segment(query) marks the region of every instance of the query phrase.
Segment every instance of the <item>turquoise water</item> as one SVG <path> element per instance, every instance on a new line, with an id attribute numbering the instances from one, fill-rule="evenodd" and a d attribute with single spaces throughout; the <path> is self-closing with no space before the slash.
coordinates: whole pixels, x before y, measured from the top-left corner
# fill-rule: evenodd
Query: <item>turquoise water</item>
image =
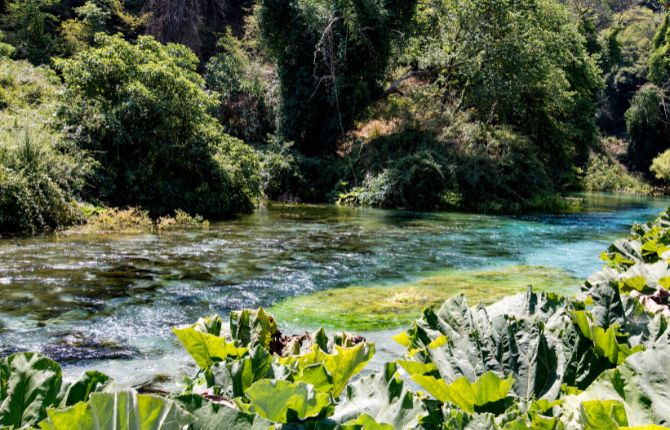
<path id="1" fill-rule="evenodd" d="M 64 363 L 68 373 L 92 367 L 106 371 L 123 383 L 134 383 L 160 371 L 190 372 L 187 359 L 170 332 L 171 327 L 194 322 L 199 316 L 215 313 L 226 315 L 230 310 L 245 307 L 271 306 L 284 298 L 348 286 L 373 286 L 415 282 L 430 273 L 446 270 L 475 270 L 508 265 L 525 265 L 557 268 L 581 280 L 600 267 L 598 255 L 612 240 L 627 233 L 632 222 L 649 220 L 669 204 L 668 200 L 588 194 L 583 212 L 557 215 L 535 215 L 510 217 L 449 213 L 417 213 L 319 206 L 269 204 L 250 215 L 228 223 L 213 224 L 208 230 L 135 235 L 72 235 L 0 240 L 0 356 L 19 350 L 39 350 Z M 288 330 L 307 329 L 296 322 Z"/>

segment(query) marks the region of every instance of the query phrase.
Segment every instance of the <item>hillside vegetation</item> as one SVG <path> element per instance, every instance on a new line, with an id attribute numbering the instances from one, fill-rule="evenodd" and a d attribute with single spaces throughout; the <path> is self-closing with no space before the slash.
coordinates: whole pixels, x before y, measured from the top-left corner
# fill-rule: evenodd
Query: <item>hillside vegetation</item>
<path id="1" fill-rule="evenodd" d="M 603 0 L 411 0 L 407 1 L 339 0 L 189 0 L 5 0 L 0 3 L 0 57 L 3 77 L 0 82 L 1 147 L 0 232 L 37 234 L 83 221 L 81 205 L 145 210 L 154 218 L 172 215 L 178 210 L 216 220 L 253 210 L 262 198 L 423 210 L 451 209 L 484 212 L 516 212 L 565 208 L 564 194 L 582 190 L 661 193 L 668 187 L 670 138 L 666 105 L 670 75 L 670 20 L 665 3 Z"/>

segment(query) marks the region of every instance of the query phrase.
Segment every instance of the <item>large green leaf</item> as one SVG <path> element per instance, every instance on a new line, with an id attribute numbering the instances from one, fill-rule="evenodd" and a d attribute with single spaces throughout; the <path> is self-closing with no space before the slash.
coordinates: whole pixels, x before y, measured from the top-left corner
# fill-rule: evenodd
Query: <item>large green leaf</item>
<path id="1" fill-rule="evenodd" d="M 251 409 L 263 417 L 272 421 L 280 423 L 287 423 L 296 419 L 301 420 L 321 415 L 331 404 L 330 394 L 316 391 L 313 386 L 300 382 L 292 382 L 281 380 L 265 380 L 257 381 L 247 390 L 246 394 L 251 403 Z"/>
<path id="2" fill-rule="evenodd" d="M 583 430 L 616 430 L 621 426 L 628 426 L 628 421 L 624 407 L 622 403 L 614 400 L 593 400 L 582 402 L 580 406 L 580 425 Z"/>
<path id="3" fill-rule="evenodd" d="M 323 388 L 331 389 L 334 397 L 338 397 L 351 378 L 360 372 L 373 357 L 375 350 L 374 344 L 362 342 L 350 347 L 334 345 L 334 353 L 326 353 L 317 344 L 313 345 L 311 351 L 302 355 L 279 358 L 279 363 L 290 368 L 298 380 L 315 382 L 315 377 L 319 377 L 319 385 Z M 324 374 L 317 368 L 321 363 L 331 378 L 327 383 L 323 378 Z M 307 379 L 304 378 L 307 371 Z"/>
<path id="4" fill-rule="evenodd" d="M 618 324 L 611 325 L 606 330 L 603 328 L 594 324 L 592 315 L 586 311 L 575 311 L 573 314 L 573 321 L 581 331 L 582 335 L 593 342 L 594 349 L 597 355 L 606 358 L 613 364 L 620 364 L 630 355 L 643 349 L 642 345 L 631 348 L 625 343 L 620 344 L 618 341 L 619 330 Z"/>
<path id="5" fill-rule="evenodd" d="M 177 403 L 192 414 L 195 420 L 194 425 L 194 430 L 268 430 L 272 425 L 272 423 L 255 414 L 247 414 L 223 405 L 215 403 L 195 394 L 178 396 L 175 400 Z"/>
<path id="6" fill-rule="evenodd" d="M 189 413 L 181 408 L 173 401 L 158 396 L 137 394 L 133 391 L 120 391 L 113 393 L 92 393 L 88 402 L 81 402 L 64 409 L 48 409 L 48 417 L 40 423 L 40 429 L 45 430 L 186 430 L 194 421 L 194 417 Z"/>
<path id="7" fill-rule="evenodd" d="M 203 317 L 199 318 L 197 322 L 192 326 L 197 330 L 201 332 L 210 334 L 216 336 L 220 336 L 223 323 L 221 317 L 217 315 L 210 315 L 212 316 Z"/>
<path id="8" fill-rule="evenodd" d="M 208 375 L 212 380 L 207 382 L 209 386 L 216 386 L 220 388 L 222 394 L 232 398 L 244 396 L 245 391 L 255 382 L 262 379 L 271 379 L 275 378 L 272 363 L 272 355 L 259 345 L 249 351 L 248 355 L 240 359 L 227 361 L 216 363 L 211 367 L 211 371 Z"/>
<path id="9" fill-rule="evenodd" d="M 237 347 L 233 342 L 227 342 L 224 338 L 200 331 L 195 327 L 181 328 L 183 329 L 174 328 L 173 331 L 184 347 L 201 369 L 207 369 L 215 363 L 225 360 L 228 356 L 235 357 L 240 357 L 247 352 L 247 348 L 241 347 Z"/>
<path id="10" fill-rule="evenodd" d="M 88 400 L 91 393 L 99 391 L 105 388 L 111 381 L 110 377 L 98 371 L 87 371 L 76 380 L 69 384 L 63 386 L 59 397 L 61 400 L 59 403 L 60 407 L 66 407 L 71 406 L 79 402 L 84 402 Z"/>
<path id="11" fill-rule="evenodd" d="M 396 366 L 392 364 L 387 364 L 384 372 L 363 377 L 355 382 L 347 386 L 340 402 L 336 407 L 332 419 L 338 422 L 351 424 L 356 422 L 356 417 L 362 414 L 369 416 L 374 419 L 376 423 L 389 425 L 396 429 L 404 429 L 417 427 L 420 418 L 428 414 L 425 404 L 410 390 L 396 372 Z"/>
<path id="12" fill-rule="evenodd" d="M 488 405 L 499 402 L 507 398 L 514 383 L 514 379 L 510 377 L 502 379 L 493 372 L 487 372 L 480 377 L 473 383 L 463 376 L 448 384 L 445 380 L 430 374 L 411 374 L 412 379 L 439 401 L 453 404 L 465 411 L 472 413 L 478 410 L 485 410 Z M 405 362 L 401 361 L 402 366 Z"/>
<path id="13" fill-rule="evenodd" d="M 571 321 L 571 311 L 584 308 L 582 304 L 553 295 L 529 291 L 525 294 L 517 296 L 491 308 L 491 312 L 482 306 L 470 308 L 462 295 L 449 300 L 436 312 L 428 308 L 422 317 L 400 340 L 408 349 L 408 357 L 414 361 L 433 364 L 439 377 L 449 383 L 463 376 L 472 381 L 489 371 L 493 371 L 500 375 L 511 375 L 515 380 L 514 391 L 519 397 L 557 399 L 562 383 L 586 387 L 602 370 L 613 366 L 605 359 L 598 360 L 593 349 L 593 342 L 585 337 Z"/>
<path id="14" fill-rule="evenodd" d="M 662 345 L 633 355 L 627 358 L 625 362 L 616 368 L 605 372 L 583 392 L 577 395 L 566 396 L 564 406 L 564 419 L 569 426 L 575 424 L 580 415 L 581 403 L 596 400 L 611 400 L 620 402 L 625 409 L 629 425 L 640 426 L 650 424 L 666 425 L 670 424 L 670 374 L 667 369 L 670 358 L 670 345 Z"/>
<path id="15" fill-rule="evenodd" d="M 262 307 L 256 311 L 247 309 L 244 310 L 231 312 L 230 319 L 230 329 L 232 338 L 244 345 L 249 347 L 260 345 L 267 350 L 271 350 L 271 342 L 279 333 L 276 323 L 273 317 L 266 313 Z"/>
<path id="16" fill-rule="evenodd" d="M 56 404 L 61 387 L 62 381 L 61 368 L 57 363 L 37 353 L 19 353 L 8 356 L 2 361 L 3 372 L 5 381 L 4 395 L 0 400 L 0 425 L 20 427 L 27 425 L 35 425 L 46 416 L 46 408 Z"/>
<path id="17" fill-rule="evenodd" d="M 405 428 L 403 427 L 394 427 L 393 425 L 389 424 L 378 423 L 374 418 L 367 414 L 363 414 L 357 418 L 346 423 L 340 426 L 342 430 L 391 430 Z"/>

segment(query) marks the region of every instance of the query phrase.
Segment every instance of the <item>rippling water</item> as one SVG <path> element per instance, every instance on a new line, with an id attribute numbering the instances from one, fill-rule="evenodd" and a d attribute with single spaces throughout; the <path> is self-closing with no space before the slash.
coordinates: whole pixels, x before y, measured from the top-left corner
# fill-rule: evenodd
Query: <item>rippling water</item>
<path id="1" fill-rule="evenodd" d="M 581 280 L 600 267 L 598 255 L 615 237 L 624 235 L 633 222 L 650 220 L 670 202 L 666 200 L 598 195 L 588 195 L 585 212 L 564 215 L 505 217 L 449 213 L 415 213 L 320 206 L 271 205 L 236 221 L 211 225 L 210 230 L 137 235 L 73 235 L 24 239 L 0 240 L 0 356 L 19 350 L 40 350 L 64 363 L 69 373 L 92 367 L 107 371 L 122 382 L 135 382 L 161 370 L 169 372 L 184 370 L 187 361 L 170 332 L 172 326 L 194 322 L 201 315 L 216 313 L 224 315 L 234 308 L 270 306 L 287 297 L 351 286 L 370 286 L 413 283 L 436 271 L 478 270 L 502 266 L 542 266 L 561 270 Z M 295 321 L 291 330 L 306 329 Z"/>

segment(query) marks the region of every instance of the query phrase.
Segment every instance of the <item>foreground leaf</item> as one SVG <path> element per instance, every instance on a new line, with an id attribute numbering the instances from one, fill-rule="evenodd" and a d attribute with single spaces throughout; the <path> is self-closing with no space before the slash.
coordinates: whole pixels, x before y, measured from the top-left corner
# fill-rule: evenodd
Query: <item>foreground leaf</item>
<path id="1" fill-rule="evenodd" d="M 60 402 L 60 407 L 66 407 L 71 406 L 79 402 L 84 402 L 88 400 L 91 393 L 96 392 L 101 390 L 109 384 L 111 380 L 109 376 L 97 371 L 87 371 L 76 380 L 66 386 L 63 387 L 63 391 L 60 396 L 62 399 Z"/>
<path id="2" fill-rule="evenodd" d="M 486 407 L 487 405 L 495 403 L 507 398 L 514 382 L 514 378 L 500 379 L 494 372 L 487 372 L 472 383 L 465 377 L 461 377 L 449 385 L 443 380 L 430 375 L 411 375 L 413 380 L 426 390 L 438 400 L 456 405 L 463 410 L 471 413 Z"/>
<path id="3" fill-rule="evenodd" d="M 180 329 L 174 328 L 173 331 L 184 347 L 201 369 L 207 369 L 217 362 L 223 361 L 228 357 L 240 357 L 245 354 L 248 350 L 247 348 L 237 347 L 234 343 L 226 342 L 224 338 L 207 333 L 202 332 L 193 327 L 189 327 Z"/>
<path id="4" fill-rule="evenodd" d="M 329 394 L 315 391 L 313 386 L 300 382 L 293 383 L 282 380 L 262 380 L 255 383 L 247 390 L 246 394 L 251 403 L 251 408 L 264 418 L 280 423 L 286 423 L 295 418 L 302 420 L 320 415 L 331 404 Z"/>
<path id="5" fill-rule="evenodd" d="M 351 378 L 360 372 L 374 356 L 375 349 L 374 344 L 363 342 L 351 347 L 343 347 L 338 345 L 334 345 L 334 353 L 330 354 L 324 351 L 317 345 L 313 345 L 312 350 L 305 354 L 298 356 L 291 356 L 283 358 L 279 358 L 279 363 L 290 368 L 297 374 L 299 378 L 304 377 L 305 371 L 309 368 L 312 370 L 319 370 L 312 367 L 321 364 L 324 366 L 331 378 L 332 383 L 326 385 L 321 377 L 319 382 L 322 386 L 331 385 L 333 397 L 338 397 Z M 308 370 L 309 377 L 316 376 Z"/>
<path id="6" fill-rule="evenodd" d="M 121 391 L 113 393 L 93 393 L 87 403 L 82 402 L 65 409 L 48 409 L 48 418 L 40 423 L 40 428 L 45 430 L 183 430 L 193 423 L 194 419 L 189 413 L 177 406 L 175 402 L 158 396 L 137 394 L 133 391 Z"/>
<path id="7" fill-rule="evenodd" d="M 2 373 L 5 381 L 3 391 L 4 396 L 0 399 L 0 425 L 17 427 L 35 425 L 46 416 L 46 408 L 55 405 L 61 388 L 62 380 L 61 368 L 57 363 L 37 353 L 16 353 L 2 360 Z"/>
<path id="8" fill-rule="evenodd" d="M 419 419 L 428 414 L 425 404 L 410 390 L 396 372 L 396 365 L 387 363 L 385 372 L 364 377 L 347 386 L 341 401 L 336 407 L 332 419 L 338 422 L 358 425 L 362 423 L 356 421 L 357 416 L 364 414 L 374 419 L 376 423 L 391 425 L 391 428 L 400 429 L 413 428 L 418 425 Z"/>
<path id="9" fill-rule="evenodd" d="M 632 355 L 622 364 L 616 368 L 605 372 L 583 392 L 577 395 L 567 396 L 563 407 L 564 413 L 564 420 L 568 426 L 575 425 L 580 415 L 581 405 L 585 402 L 596 400 L 613 400 L 621 403 L 626 411 L 628 425 L 635 426 L 640 426 L 652 424 L 667 425 L 670 421 L 670 377 L 666 367 L 670 361 L 670 345 L 665 345 Z"/>
<path id="10" fill-rule="evenodd" d="M 201 396 L 193 394 L 179 396 L 175 400 L 177 403 L 192 414 L 195 420 L 194 429 L 199 430 L 266 430 L 272 426 L 271 422 L 266 420 L 255 414 L 247 414 L 235 409 L 209 401 Z"/>

